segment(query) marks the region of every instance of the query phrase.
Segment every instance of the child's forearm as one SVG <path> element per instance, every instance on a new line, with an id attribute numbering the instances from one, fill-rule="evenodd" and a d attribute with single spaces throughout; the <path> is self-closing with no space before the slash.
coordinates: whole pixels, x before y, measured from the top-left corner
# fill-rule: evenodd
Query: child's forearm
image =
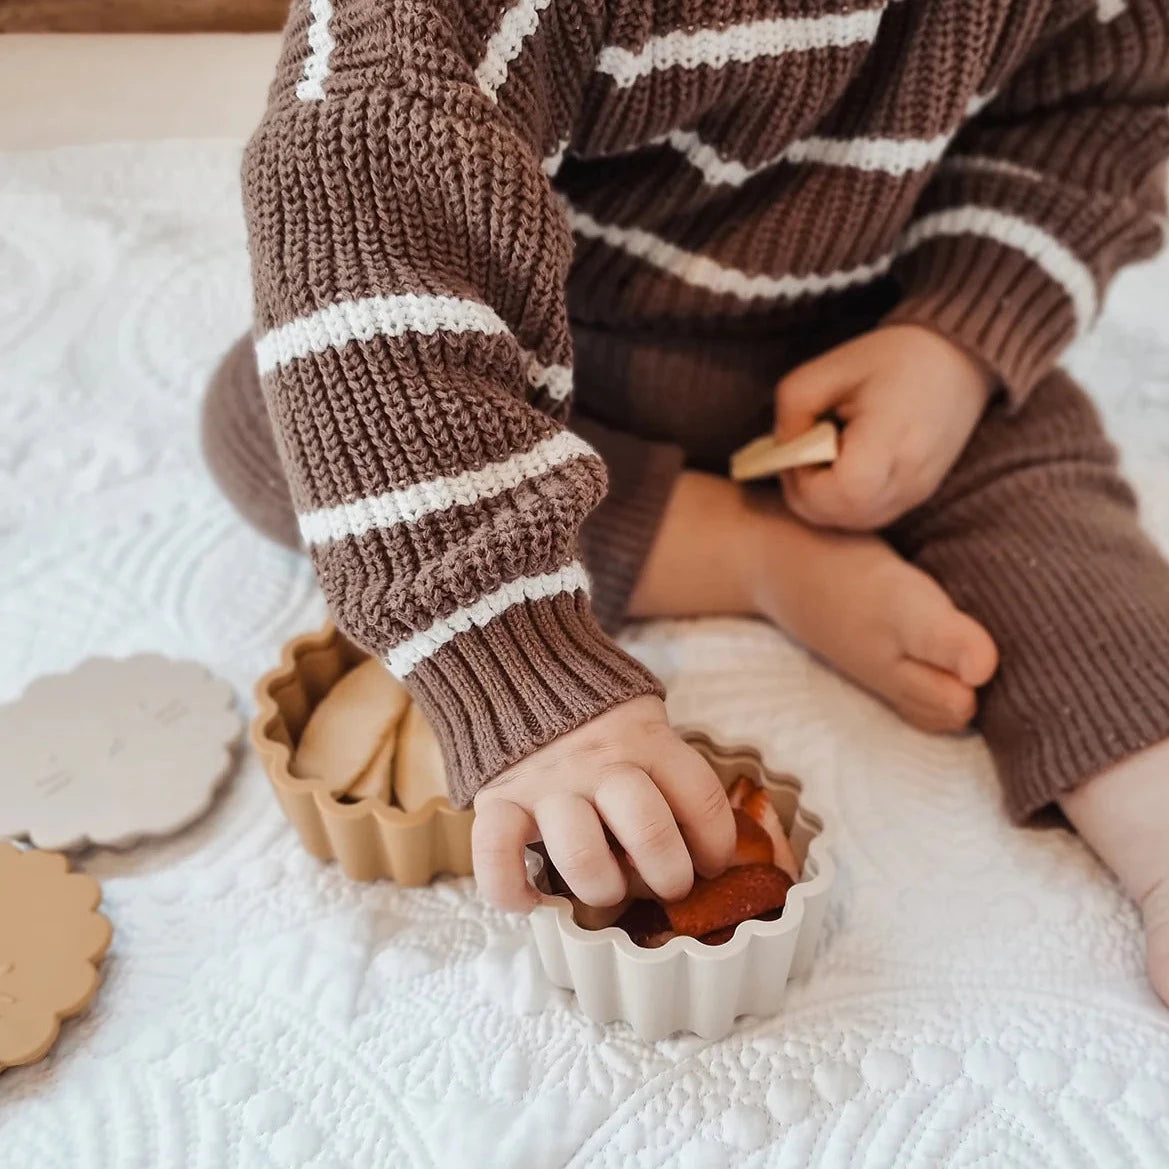
<path id="1" fill-rule="evenodd" d="M 243 173 L 256 288 L 258 361 L 304 538 L 339 624 L 407 683 L 440 734 L 457 798 L 468 800 L 481 783 L 530 751 L 623 700 L 657 690 L 655 679 L 604 636 L 590 613 L 587 579 L 577 552 L 577 528 L 605 491 L 605 471 L 594 450 L 561 426 L 571 385 L 571 350 L 563 292 L 572 246 L 567 223 L 542 170 L 543 136 L 555 132 L 538 109 L 512 117 L 490 96 L 491 79 L 478 77 L 463 44 L 462 15 L 453 1 L 448 26 L 437 4 L 426 22 L 420 6 L 335 3 L 324 63 L 322 32 L 297 8 L 268 115 L 248 147 Z"/>

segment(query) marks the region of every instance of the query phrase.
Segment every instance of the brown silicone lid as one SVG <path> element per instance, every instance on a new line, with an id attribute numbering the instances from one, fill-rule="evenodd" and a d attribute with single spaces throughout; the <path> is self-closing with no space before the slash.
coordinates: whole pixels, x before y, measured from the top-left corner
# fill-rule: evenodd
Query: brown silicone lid
<path id="1" fill-rule="evenodd" d="M 372 797 L 349 803 L 333 797 L 323 779 L 297 777 L 290 769 L 293 754 L 312 711 L 339 679 L 369 658 L 329 623 L 321 631 L 296 637 L 284 647 L 280 666 L 261 678 L 256 687 L 257 713 L 252 725 L 252 739 L 285 814 L 295 827 L 306 850 L 322 860 L 337 859 L 345 874 L 360 881 L 387 877 L 404 886 L 424 885 L 440 872 L 460 876 L 471 874 L 471 810 L 456 810 L 444 796 L 436 796 L 411 813 Z"/>
<path id="2" fill-rule="evenodd" d="M 28 839 L 37 848 L 71 850 L 94 844 L 123 848 L 144 837 L 173 834 L 202 815 L 233 768 L 232 748 L 242 728 L 231 687 L 197 663 L 150 654 L 121 659 L 90 658 L 69 672 L 37 678 L 16 702 L 0 707 L 0 739 L 5 749 L 5 776 L 0 788 L 0 837 Z"/>
<path id="3" fill-rule="evenodd" d="M 61 1021 L 80 1013 L 92 1001 L 99 984 L 97 965 L 108 948 L 112 932 L 109 921 L 95 910 L 102 899 L 100 886 L 92 877 L 70 872 L 66 858 L 59 853 L 24 850 L 0 840 L 0 1068 L 36 1062 L 48 1052 L 57 1037 Z"/>

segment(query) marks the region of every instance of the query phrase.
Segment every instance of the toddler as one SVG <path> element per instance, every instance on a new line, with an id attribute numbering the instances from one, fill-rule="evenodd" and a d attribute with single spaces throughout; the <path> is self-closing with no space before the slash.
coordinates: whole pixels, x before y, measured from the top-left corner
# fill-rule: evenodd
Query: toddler
<path id="1" fill-rule="evenodd" d="M 1087 397 L 1055 363 L 1074 336 L 1091 324 L 1113 273 L 1160 245 L 1169 141 L 1169 0 L 295 0 L 265 118 L 246 150 L 244 181 L 256 289 L 254 334 L 225 359 L 208 400 L 204 429 L 210 463 L 236 504 L 270 535 L 308 548 L 339 625 L 404 680 L 440 735 L 455 800 L 476 804 L 475 869 L 485 895 L 503 908 L 529 907 L 521 849 L 539 837 L 573 890 L 593 905 L 615 904 L 626 884 L 609 842 L 617 841 L 655 892 L 672 899 L 725 865 L 733 846 L 733 818 L 711 769 L 668 727 L 658 681 L 610 637 L 625 616 L 762 614 L 923 729 L 956 731 L 975 719 L 998 765 L 1009 813 L 1020 822 L 1055 800 L 1143 908 L 1153 986 L 1169 998 L 1169 568 L 1139 529 L 1133 499 Z M 781 488 L 742 490 L 724 476 L 730 452 L 772 426 L 788 438 L 829 414 L 842 424 L 842 454 L 835 466 L 787 474 Z"/>

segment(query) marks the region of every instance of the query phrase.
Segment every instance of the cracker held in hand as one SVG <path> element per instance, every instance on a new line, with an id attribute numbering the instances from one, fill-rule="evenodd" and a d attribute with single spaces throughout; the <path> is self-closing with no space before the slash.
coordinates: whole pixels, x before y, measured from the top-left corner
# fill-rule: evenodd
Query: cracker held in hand
<path id="1" fill-rule="evenodd" d="M 296 777 L 321 779 L 334 797 L 345 795 L 377 795 L 386 798 L 390 763 L 394 752 L 398 726 L 411 702 L 406 689 L 376 660 L 370 659 L 343 675 L 315 708 L 298 743 L 291 770 Z"/>
<path id="2" fill-rule="evenodd" d="M 783 443 L 773 435 L 763 435 L 732 454 L 730 465 L 731 478 L 737 481 L 745 481 L 774 476 L 784 471 L 801 467 L 831 464 L 839 455 L 839 441 L 837 429 L 831 421 L 818 423 L 803 434 Z"/>

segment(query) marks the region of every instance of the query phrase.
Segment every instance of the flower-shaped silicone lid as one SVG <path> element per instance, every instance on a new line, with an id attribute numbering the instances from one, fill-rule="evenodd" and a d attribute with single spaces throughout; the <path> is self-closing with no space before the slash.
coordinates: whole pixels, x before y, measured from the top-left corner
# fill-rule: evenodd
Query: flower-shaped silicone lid
<path id="1" fill-rule="evenodd" d="M 35 1062 L 45 1054 L 56 1039 L 61 1021 L 82 1011 L 93 998 L 99 983 L 97 965 L 107 950 L 112 933 L 109 921 L 95 910 L 101 899 L 101 887 L 91 877 L 69 872 L 67 859 L 60 854 L 21 849 L 0 841 L 0 1068 Z"/>
<path id="2" fill-rule="evenodd" d="M 26 838 L 39 848 L 74 849 L 92 843 L 123 848 L 142 837 L 174 833 L 202 815 L 232 768 L 232 747 L 242 728 L 231 687 L 195 663 L 150 654 L 119 660 L 93 657 L 67 673 L 37 678 L 16 702 L 0 707 L 0 741 L 5 745 L 5 776 L 0 788 L 0 836 Z"/>

